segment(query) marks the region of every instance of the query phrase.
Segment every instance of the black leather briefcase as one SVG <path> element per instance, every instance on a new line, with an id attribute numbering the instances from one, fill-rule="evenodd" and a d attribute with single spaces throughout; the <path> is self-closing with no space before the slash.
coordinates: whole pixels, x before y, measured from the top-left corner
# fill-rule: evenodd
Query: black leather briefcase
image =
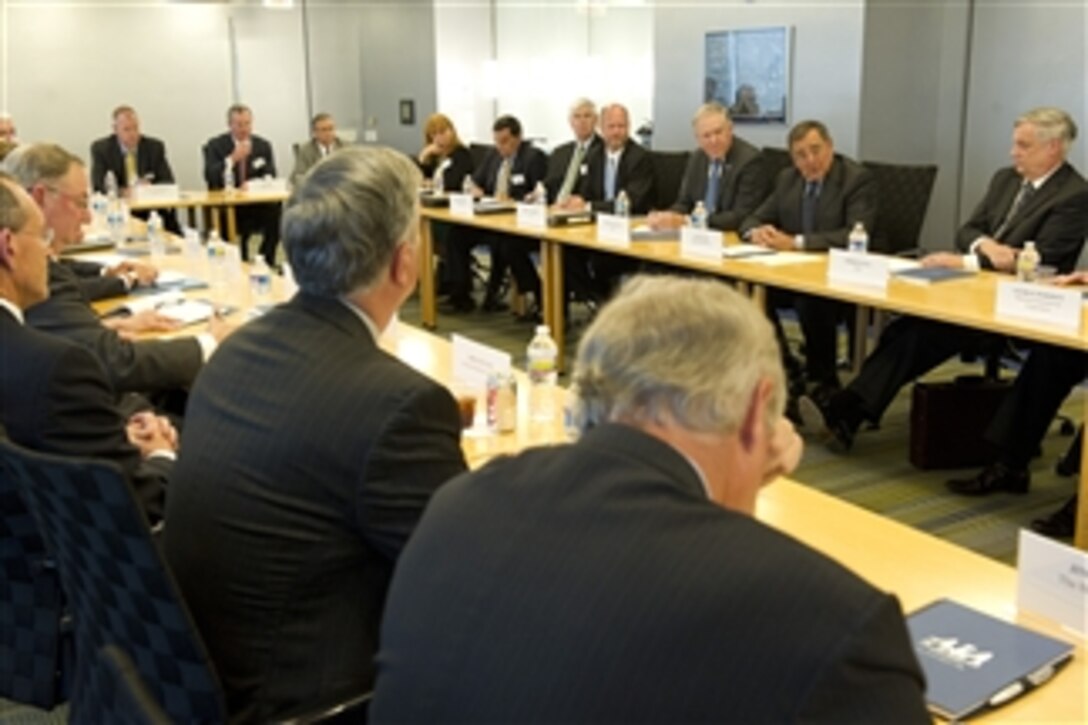
<path id="1" fill-rule="evenodd" d="M 917 383 L 913 389 L 910 424 L 910 463 L 921 470 L 983 466 L 993 461 L 997 455 L 994 447 L 985 440 L 984 433 L 1010 387 L 1010 382 L 973 376 L 964 376 L 951 382 Z"/>

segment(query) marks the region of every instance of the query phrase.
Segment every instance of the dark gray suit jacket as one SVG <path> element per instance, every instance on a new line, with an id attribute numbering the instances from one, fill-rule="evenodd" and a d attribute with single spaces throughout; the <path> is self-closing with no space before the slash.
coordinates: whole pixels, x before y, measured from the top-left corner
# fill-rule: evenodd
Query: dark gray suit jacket
<path id="1" fill-rule="evenodd" d="M 862 222 L 871 235 L 876 217 L 877 191 L 875 179 L 869 171 L 849 158 L 836 154 L 832 165 L 820 186 L 814 232 L 805 235 L 805 251 L 825 251 L 831 247 L 846 248 L 849 233 L 856 222 Z M 772 193 L 742 225 L 740 231 L 742 235 L 761 224 L 772 224 L 787 234 L 802 234 L 802 199 L 806 182 L 793 165 L 779 173 Z"/>
<path id="2" fill-rule="evenodd" d="M 654 197 L 654 182 L 652 161 L 649 153 L 633 140 L 628 139 L 621 154 L 616 177 L 616 195 L 622 190 L 627 193 L 631 214 L 639 215 L 649 213 Z M 594 210 L 611 213 L 614 207 L 614 201 L 605 201 L 605 169 L 607 162 L 607 152 L 603 143 L 588 159 L 588 172 L 582 179 L 582 183 L 576 190 L 582 198 L 589 202 Z"/>
<path id="3" fill-rule="evenodd" d="M 96 191 L 105 193 L 105 179 L 107 172 L 112 171 L 120 188 L 126 185 L 124 158 L 116 135 L 111 135 L 95 141 L 91 146 L 92 168 L 91 175 L 92 187 Z M 136 164 L 139 177 L 153 183 L 173 183 L 174 176 L 166 156 L 165 146 L 161 140 L 142 135 L 136 147 Z"/>
<path id="4" fill-rule="evenodd" d="M 104 264 L 71 258 L 60 258 L 59 263 L 65 266 L 73 272 L 78 279 L 79 286 L 85 298 L 90 302 L 125 295 L 129 292 L 122 278 L 103 274 Z"/>
<path id="5" fill-rule="evenodd" d="M 546 154 L 523 139 L 515 153 L 511 168 L 511 177 L 509 190 L 511 199 L 519 201 L 534 190 L 536 184 L 545 180 L 548 164 Z M 488 151 L 481 166 L 473 171 L 473 180 L 476 186 L 484 190 L 485 194 L 494 195 L 503 156 L 493 147 Z"/>
<path id="6" fill-rule="evenodd" d="M 167 503 L 166 554 L 223 681 L 232 717 L 264 721 L 302 706 L 368 691 L 372 683 L 379 620 L 394 563 L 435 488 L 464 470 L 458 409 L 449 391 L 379 349 L 362 321 L 341 302 L 300 294 L 234 333 L 212 357 L 190 394 L 182 443 L 185 454 L 178 462 Z"/>
<path id="7" fill-rule="evenodd" d="M 548 166 L 545 181 L 549 203 L 556 202 L 578 141 L 570 141 L 555 147 L 548 157 Z M 588 164 L 589 158 L 603 147 L 603 140 L 598 134 L 594 133 L 590 140 L 573 185 L 571 193 L 577 193 L 588 174 Z"/>
<path id="8" fill-rule="evenodd" d="M 760 150 L 738 137 L 734 137 L 731 148 L 724 159 L 725 163 L 719 183 L 716 210 L 709 218 L 709 227 L 725 231 L 736 231 L 743 221 L 763 200 L 767 194 L 769 181 L 765 163 Z M 677 200 L 672 207 L 673 211 L 684 214 L 690 214 L 698 201 L 704 200 L 707 188 L 710 159 L 702 150 L 696 149 L 690 155 Z"/>
<path id="9" fill-rule="evenodd" d="M 212 138 L 205 145 L 203 150 L 204 160 L 204 177 L 209 190 L 218 190 L 223 188 L 223 176 L 227 160 L 234 150 L 234 140 L 229 132 Z M 275 177 L 276 171 L 272 147 L 268 141 L 258 135 L 251 135 L 251 152 L 245 162 L 245 181 L 266 176 Z M 235 184 L 240 187 L 244 181 L 236 173 Z"/>
<path id="10" fill-rule="evenodd" d="M 1034 241 L 1044 264 L 1055 266 L 1059 272 L 1071 272 L 1077 263 L 1084 240 L 1088 233 L 1088 183 L 1069 163 L 1064 163 L 1018 212 L 999 242 L 1021 249 L 1025 241 Z M 966 253 L 972 242 L 980 236 L 991 236 L 997 232 L 1011 207 L 1023 181 L 1022 177 L 1010 166 L 995 173 L 986 194 L 957 234 L 956 242 L 959 250 Z M 986 256 L 979 254 L 980 266 L 992 270 L 992 264 Z"/>
<path id="11" fill-rule="evenodd" d="M 369 716 L 376 722 L 930 722 L 923 700 L 923 681 L 896 598 L 877 590 L 831 560 L 772 528 L 709 502 L 696 470 L 672 447 L 631 427 L 612 424 L 593 429 L 575 445 L 534 449 L 454 480 L 438 491 L 397 565 L 382 626 L 377 685 Z"/>

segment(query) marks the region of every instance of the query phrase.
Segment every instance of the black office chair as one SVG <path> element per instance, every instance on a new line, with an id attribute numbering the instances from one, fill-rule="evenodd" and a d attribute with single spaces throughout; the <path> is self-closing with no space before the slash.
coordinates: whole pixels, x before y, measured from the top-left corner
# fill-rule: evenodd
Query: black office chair
<path id="1" fill-rule="evenodd" d="M 870 250 L 879 252 L 906 256 L 917 253 L 919 246 L 919 236 L 924 222 L 937 172 L 937 165 L 906 165 L 864 161 L 863 165 L 875 176 L 878 192 L 877 218 L 870 232 Z"/>
<path id="2" fill-rule="evenodd" d="M 37 524 L 18 493 L 15 481 L 11 476 L 0 475 L 0 698 L 48 710 L 67 699 L 65 675 L 71 672 L 73 653 L 69 618 L 65 616 L 64 598 L 56 569 L 38 532 Z"/>
<path id="3" fill-rule="evenodd" d="M 661 210 L 668 209 L 676 202 L 689 158 L 689 152 L 685 151 L 678 152 L 650 151 L 653 173 L 653 182 L 655 193 L 653 209 Z"/>
<path id="4" fill-rule="evenodd" d="M 788 150 L 775 147 L 763 147 L 762 152 L 764 159 L 764 163 L 770 180 L 776 180 L 778 175 L 783 169 L 790 168 L 793 164 L 792 158 Z"/>
<path id="5" fill-rule="evenodd" d="M 488 154 L 494 147 L 492 144 L 482 144 L 473 142 L 469 144 L 469 150 L 472 161 L 472 169 L 477 169 L 481 168 Z"/>

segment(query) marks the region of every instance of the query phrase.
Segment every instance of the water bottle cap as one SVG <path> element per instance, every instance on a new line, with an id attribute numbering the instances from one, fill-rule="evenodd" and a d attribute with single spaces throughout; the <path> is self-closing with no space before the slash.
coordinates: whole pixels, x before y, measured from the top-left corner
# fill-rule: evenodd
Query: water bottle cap
<path id="1" fill-rule="evenodd" d="M 550 329 L 548 325 L 542 324 L 537 326 L 535 331 L 537 335 L 545 334 L 550 334 Z"/>

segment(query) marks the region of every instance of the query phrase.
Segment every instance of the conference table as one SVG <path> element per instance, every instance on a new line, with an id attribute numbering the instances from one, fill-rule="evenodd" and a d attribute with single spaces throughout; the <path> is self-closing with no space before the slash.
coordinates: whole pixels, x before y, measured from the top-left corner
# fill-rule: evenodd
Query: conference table
<path id="1" fill-rule="evenodd" d="M 633 241 L 624 247 L 598 242 L 596 224 L 551 227 L 544 230 L 520 228 L 513 213 L 460 217 L 443 208 L 424 208 L 422 212 L 420 260 L 427 260 L 420 276 L 421 319 L 424 326 L 433 329 L 437 323 L 435 284 L 431 262 L 433 254 L 432 223 L 460 224 L 541 242 L 542 316 L 553 331 L 563 331 L 565 323 L 563 249 L 568 246 L 614 254 L 668 268 L 709 274 L 732 280 L 762 306 L 768 286 L 849 302 L 858 306 L 859 328 L 871 309 L 931 319 L 1031 341 L 1088 351 L 1088 304 L 1082 305 L 1082 323 L 1077 333 L 1035 323 L 996 317 L 995 309 L 997 283 L 1009 276 L 985 271 L 964 279 L 927 285 L 912 284 L 893 277 L 885 290 L 828 281 L 828 254 L 794 254 L 784 258 L 791 261 L 781 265 L 764 258 L 707 260 L 682 255 L 678 241 Z M 1081 466 L 1075 546 L 1088 551 L 1088 467 Z M 859 362 L 865 358 L 868 336 L 863 332 L 855 336 L 854 360 Z M 555 334 L 561 364 L 564 360 L 565 336 L 559 332 Z M 739 242 L 733 232 L 722 235 L 726 246 Z M 1084 443 L 1084 459 L 1088 461 L 1088 436 Z M 1088 424 L 1088 404 L 1084 408 L 1084 420 Z"/>
<path id="2" fill-rule="evenodd" d="M 983 722 L 1078 723 L 1088 722 L 1088 673 L 1085 641 L 1051 622 L 1016 611 L 1016 573 L 1013 568 L 878 515 L 787 478 L 781 478 L 762 489 L 758 503 L 757 518 L 833 558 L 879 588 L 897 595 L 907 613 L 940 598 L 950 598 L 998 617 L 1074 643 L 1075 651 L 1073 661 L 1046 686 L 976 720 Z M 563 444 L 569 438 L 560 414 L 548 423 L 531 422 L 527 409 L 528 387 L 525 375 L 518 370 L 518 420 L 513 433 L 491 433 L 478 427 L 463 434 L 462 449 L 471 468 L 478 468 L 497 456 L 514 454 L 530 446 Z M 454 389 L 452 344 L 428 331 L 398 322 L 385 331 L 379 343 L 384 349 L 427 376 Z M 247 293 L 242 291 L 231 300 L 241 308 L 232 318 L 242 324 L 250 313 Z M 160 267 L 185 272 L 183 260 L 174 254 L 160 260 Z M 286 297 L 283 279 L 275 278 L 272 293 L 276 300 Z M 556 410 L 567 404 L 568 392 L 556 387 Z M 118 303 L 116 299 L 95 304 L 100 311 Z M 192 327 L 170 334 L 194 334 L 200 327 Z M 207 290 L 188 291 L 189 296 L 206 296 Z M 87 254 L 91 260 L 102 255 Z"/>
<path id="3" fill-rule="evenodd" d="M 281 203 L 290 195 L 285 191 L 238 189 L 229 192 L 223 190 L 211 191 L 182 191 L 177 197 L 158 199 L 129 199 L 128 204 L 130 211 L 144 211 L 168 209 L 186 210 L 189 216 L 189 226 L 196 228 L 196 221 L 192 216 L 201 209 L 211 213 L 211 226 L 227 241 L 238 243 L 236 207 L 256 204 Z M 222 209 L 225 215 L 225 223 L 221 224 L 219 214 Z"/>

